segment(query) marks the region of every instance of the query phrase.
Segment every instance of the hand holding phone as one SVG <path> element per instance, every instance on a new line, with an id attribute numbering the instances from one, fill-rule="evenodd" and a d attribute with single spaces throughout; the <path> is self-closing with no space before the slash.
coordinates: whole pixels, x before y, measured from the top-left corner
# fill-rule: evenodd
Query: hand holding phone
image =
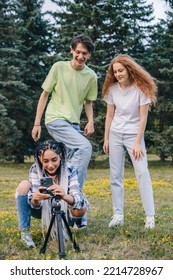
<path id="1" fill-rule="evenodd" d="M 49 195 L 53 196 L 53 194 L 49 189 L 50 186 L 53 185 L 53 179 L 50 177 L 44 177 L 40 179 L 40 185 L 44 187 L 45 187 L 45 189 L 41 189 L 40 192 L 44 194 L 51 194 Z"/>

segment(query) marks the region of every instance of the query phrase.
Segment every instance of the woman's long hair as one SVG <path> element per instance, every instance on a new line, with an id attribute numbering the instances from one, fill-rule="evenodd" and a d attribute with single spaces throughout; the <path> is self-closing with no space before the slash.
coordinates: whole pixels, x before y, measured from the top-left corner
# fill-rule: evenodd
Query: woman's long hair
<path id="1" fill-rule="evenodd" d="M 155 78 L 154 78 L 130 56 L 126 54 L 121 54 L 117 56 L 112 60 L 107 72 L 103 86 L 102 93 L 103 98 L 105 98 L 108 94 L 109 89 L 112 84 L 117 83 L 119 81 L 115 78 L 113 70 L 113 64 L 116 63 L 121 63 L 127 70 L 129 75 L 129 79 L 131 84 L 135 84 L 151 101 L 153 105 L 156 103 L 157 97 L 157 86 L 155 82 Z"/>
<path id="2" fill-rule="evenodd" d="M 39 157 L 43 157 L 45 152 L 48 150 L 52 150 L 53 151 L 61 157 L 61 161 L 59 166 L 57 170 L 58 182 L 58 183 L 64 190 L 66 194 L 68 190 L 68 178 L 67 167 L 66 150 L 65 146 L 63 143 L 55 141 L 56 140 L 48 140 L 43 142 L 35 149 L 34 156 L 37 169 L 37 171 L 39 178 L 40 179 L 45 176 L 46 176 L 46 172 L 44 169 Z M 52 207 L 53 199 L 49 199 L 47 200 L 43 200 L 42 211 L 42 228 L 46 227 L 48 230 L 50 223 L 50 222 L 52 215 Z M 51 234 L 52 238 L 56 238 L 57 236 L 57 229 L 56 220 L 55 218 L 55 222 L 52 228 Z M 67 219 L 67 210 L 68 206 L 67 204 L 64 200 L 60 200 L 61 205 L 61 209 L 65 212 Z M 66 229 L 67 228 L 63 227 L 64 231 L 64 235 L 68 240 Z"/>

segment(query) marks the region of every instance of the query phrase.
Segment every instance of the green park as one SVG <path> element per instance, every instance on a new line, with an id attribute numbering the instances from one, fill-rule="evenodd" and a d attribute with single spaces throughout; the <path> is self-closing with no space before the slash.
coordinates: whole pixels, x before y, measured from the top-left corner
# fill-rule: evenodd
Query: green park
<path id="1" fill-rule="evenodd" d="M 70 60 L 70 42 L 72 37 L 84 33 L 91 37 L 95 46 L 95 50 L 86 64 L 97 73 L 98 87 L 98 93 L 97 100 L 93 102 L 95 132 L 89 139 L 93 148 L 92 157 L 89 165 L 86 179 L 83 189 L 84 194 L 90 202 L 90 208 L 87 214 L 89 224 L 82 230 L 72 229 L 80 248 L 80 252 L 75 251 L 70 241 L 65 241 L 65 249 L 68 260 L 172 260 L 173 254 L 173 121 L 173 1 L 162 0 L 169 8 L 164 18 L 155 20 L 153 5 L 144 0 L 98 0 L 70 1 L 60 0 L 52 1 L 57 8 L 43 12 L 44 0 L 33 0 L 21 1 L 3 0 L 0 4 L 0 53 L 1 57 L 0 72 L 0 225 L 0 260 L 53 260 L 58 259 L 58 241 L 50 239 L 45 254 L 39 252 L 44 240 L 40 221 L 33 218 L 31 222 L 31 233 L 37 248 L 28 249 L 21 243 L 19 230 L 15 197 L 16 188 L 21 180 L 28 179 L 29 169 L 34 161 L 33 154 L 37 145 L 33 140 L 31 136 L 38 101 L 42 90 L 41 86 L 52 64 L 57 61 Z M 109 158 L 103 154 L 103 146 L 106 110 L 106 105 L 102 97 L 102 89 L 105 77 L 111 60 L 118 54 L 128 54 L 133 58 L 154 77 L 158 88 L 157 104 L 149 109 L 145 138 L 148 157 L 148 164 L 152 182 L 156 214 L 155 219 L 155 229 L 146 230 L 144 226 L 145 216 L 138 188 L 130 158 L 126 157 L 124 186 L 125 190 L 124 204 L 125 218 L 125 225 L 109 228 L 108 224 L 113 214 L 110 181 Z M 42 129 L 41 140 L 50 139 L 43 118 L 41 125 Z M 85 125 L 87 120 L 84 110 L 81 117 L 81 130 Z"/>

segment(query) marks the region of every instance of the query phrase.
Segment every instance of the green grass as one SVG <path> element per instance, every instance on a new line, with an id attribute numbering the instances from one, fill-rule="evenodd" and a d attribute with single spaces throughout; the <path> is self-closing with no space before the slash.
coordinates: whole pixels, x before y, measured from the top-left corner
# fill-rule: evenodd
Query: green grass
<path id="1" fill-rule="evenodd" d="M 111 193 L 109 183 L 109 166 L 107 160 L 102 157 L 97 160 L 95 167 L 89 168 L 84 188 L 84 192 L 90 202 L 91 207 L 88 213 L 88 226 L 84 229 L 76 232 L 77 242 L 80 246 L 81 251 L 77 254 L 74 250 L 71 241 L 65 242 L 65 251 L 69 260 L 103 260 L 101 259 L 110 260 L 168 260 L 173 258 L 173 169 L 169 161 L 163 164 L 155 157 L 149 155 L 149 168 L 152 179 L 156 211 L 156 226 L 154 230 L 144 230 L 144 223 L 145 217 L 132 167 L 127 165 L 125 171 L 125 225 L 121 227 L 116 227 L 109 229 L 108 224 L 112 215 L 112 208 Z M 0 162 L 0 222 L 1 226 L 0 233 L 0 260 L 27 260 L 58 259 L 58 242 L 50 239 L 45 254 L 39 254 L 39 250 L 43 243 L 43 239 L 41 229 L 41 222 L 36 219 L 32 219 L 31 226 L 31 232 L 37 247 L 36 249 L 26 249 L 20 241 L 20 235 L 18 229 L 17 213 L 15 202 L 15 191 L 18 184 L 21 180 L 28 178 L 28 172 L 31 162 L 25 164 L 15 165 L 14 163 Z"/>

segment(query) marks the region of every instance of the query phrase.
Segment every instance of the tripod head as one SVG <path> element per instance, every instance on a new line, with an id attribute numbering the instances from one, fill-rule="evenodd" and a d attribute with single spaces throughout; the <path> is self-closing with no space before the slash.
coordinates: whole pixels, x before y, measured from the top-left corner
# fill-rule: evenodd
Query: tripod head
<path id="1" fill-rule="evenodd" d="M 60 204 L 61 199 L 60 196 L 56 195 L 54 195 L 50 197 L 51 201 L 51 205 L 52 209 L 57 209 L 58 206 L 58 209 L 61 209 L 61 202 Z"/>
<path id="2" fill-rule="evenodd" d="M 53 195 L 52 198 L 54 198 L 56 202 L 60 202 L 61 198 L 59 195 Z"/>

